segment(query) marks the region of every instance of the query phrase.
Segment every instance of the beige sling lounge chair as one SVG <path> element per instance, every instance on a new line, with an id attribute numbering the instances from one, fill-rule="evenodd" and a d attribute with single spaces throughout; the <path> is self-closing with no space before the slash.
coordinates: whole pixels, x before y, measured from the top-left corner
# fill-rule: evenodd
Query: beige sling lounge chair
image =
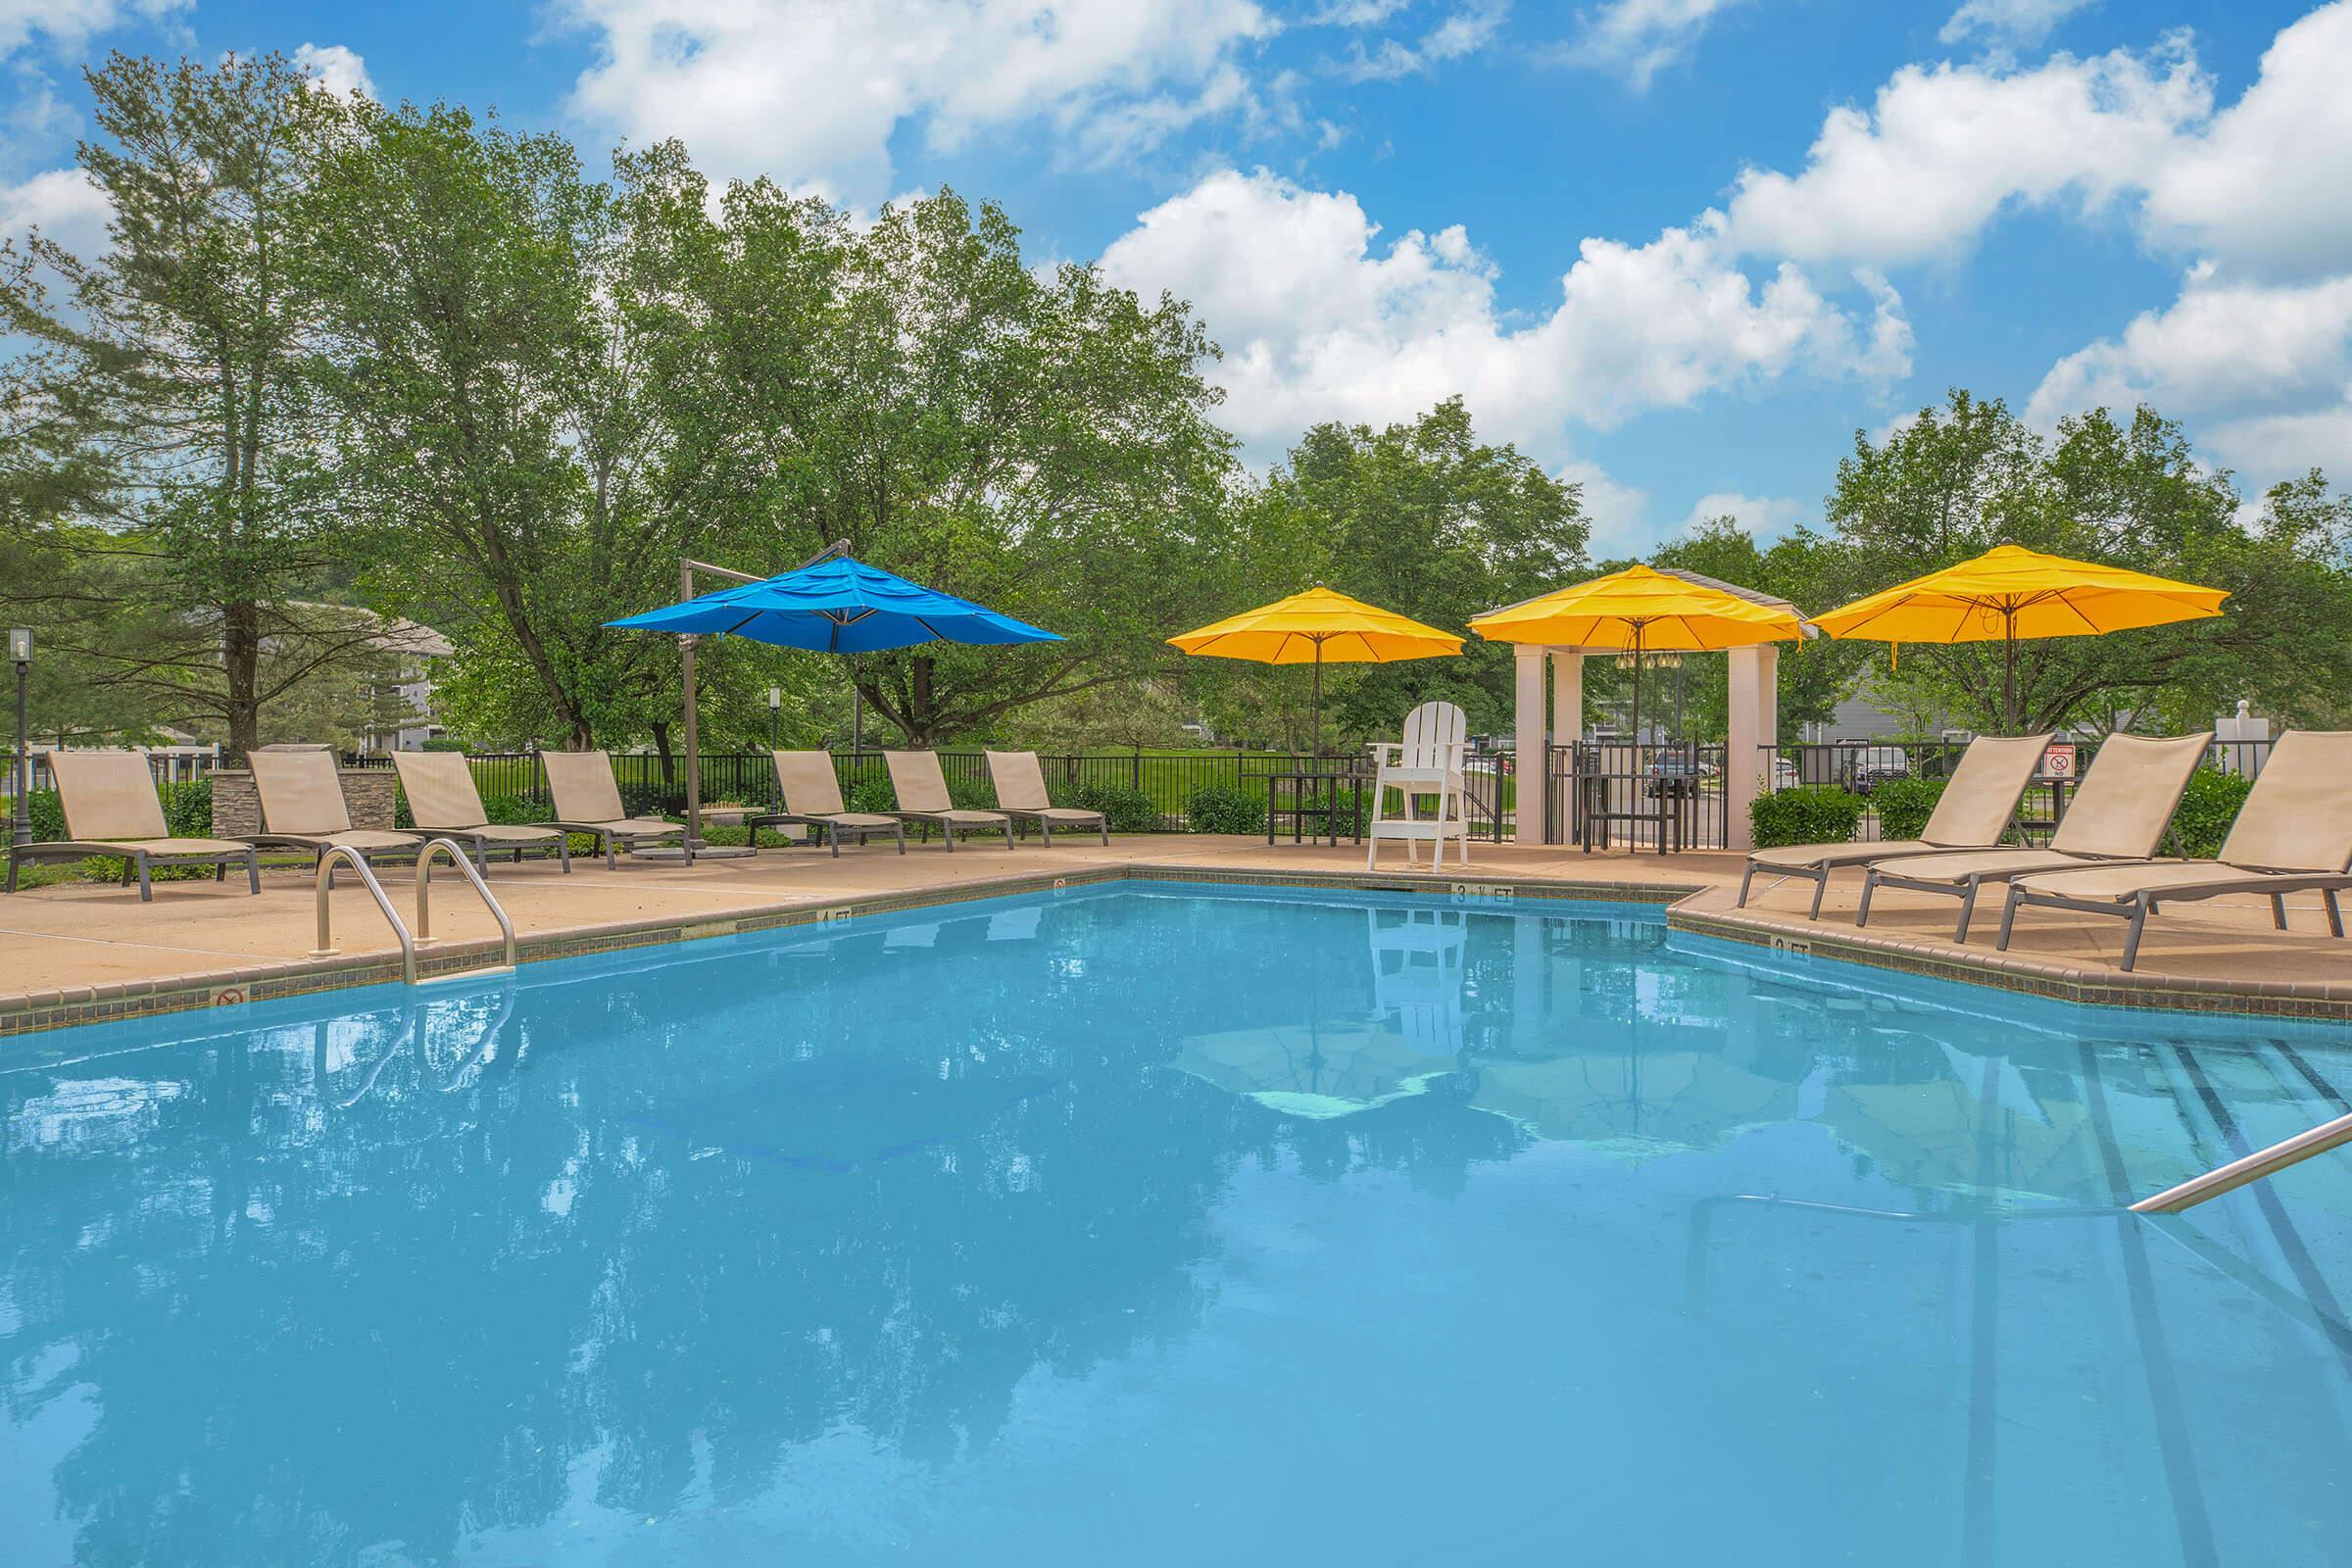
<path id="1" fill-rule="evenodd" d="M 1044 846 L 1050 849 L 1054 825 L 1099 831 L 1102 845 L 1108 846 L 1107 815 L 1101 811 L 1052 806 L 1038 756 L 1033 752 L 999 752 L 991 750 L 985 753 L 1000 808 L 1018 822 L 1036 824 L 1042 832 Z"/>
<path id="2" fill-rule="evenodd" d="M 393 760 L 416 829 L 431 838 L 448 838 L 471 850 L 478 867 L 486 873 L 489 851 L 512 851 L 517 863 L 526 849 L 555 850 L 564 872 L 569 870 L 567 834 L 549 826 L 489 824 L 471 769 L 463 756 L 453 752 L 394 752 Z"/>
<path id="3" fill-rule="evenodd" d="M 257 751 L 247 758 L 261 808 L 261 831 L 246 837 L 263 848 L 290 848 L 311 853 L 318 864 L 334 846 L 350 849 L 367 861 L 393 856 L 414 856 L 421 850 L 425 838 L 413 832 L 355 828 L 350 817 L 335 758 L 329 751 Z"/>
<path id="4" fill-rule="evenodd" d="M 1008 851 L 1014 848 L 1011 817 L 1006 812 L 963 809 L 953 807 L 938 755 L 927 751 L 886 751 L 884 755 L 897 804 L 896 816 L 940 827 L 949 851 L 954 851 L 957 832 L 1002 831 Z"/>
<path id="5" fill-rule="evenodd" d="M 1808 917 L 1817 919 L 1832 871 L 1894 857 L 1995 848 L 2008 828 L 2051 736 L 2047 734 L 2019 737 L 1979 737 L 1971 741 L 1917 840 L 1833 843 L 1784 846 L 1757 851 L 1749 856 L 1736 906 L 1744 906 L 1754 878 L 1760 871 L 1778 877 L 1811 880 L 1814 890 Z"/>
<path id="6" fill-rule="evenodd" d="M 839 780 L 830 754 L 822 751 L 775 751 L 771 755 L 785 808 L 783 811 L 760 813 L 746 819 L 756 847 L 756 830 L 762 826 L 794 824 L 823 829 L 834 856 L 838 858 L 843 834 L 851 835 L 861 847 L 870 836 L 886 834 L 895 838 L 900 854 L 906 854 L 904 822 L 889 814 L 848 811 L 841 794 Z"/>
<path id="7" fill-rule="evenodd" d="M 2319 890 L 2333 937 L 2345 935 L 2338 894 L 2352 884 L 2352 732 L 2293 731 L 2282 735 L 2264 763 L 2214 861 L 2162 861 L 2036 874 L 2010 882 L 1998 945 L 2007 950 L 2017 909 L 2028 905 L 2126 917 L 2131 921 L 2120 963 L 2124 971 L 2133 970 L 2146 919 L 2160 905 L 2246 893 L 2268 896 L 2277 929 L 2286 930 L 2285 893 Z"/>
<path id="8" fill-rule="evenodd" d="M 658 818 L 633 818 L 625 813 L 608 753 L 542 752 L 539 756 L 547 776 L 556 816 L 549 826 L 595 837 L 609 868 L 616 868 L 615 846 L 631 848 L 671 839 L 684 848 L 683 859 L 691 864 L 694 850 L 686 841 L 684 826 Z"/>
<path id="9" fill-rule="evenodd" d="M 205 838 L 172 836 L 165 818 L 146 756 L 133 752 L 55 752 L 48 755 L 70 837 L 65 840 L 11 847 L 6 891 L 16 892 L 21 861 L 103 858 L 122 859 L 122 884 L 136 880 L 142 901 L 152 901 L 150 869 L 166 865 L 213 864 L 219 882 L 232 863 L 242 863 L 248 873 L 250 892 L 260 893 L 256 851 L 251 844 Z"/>
<path id="10" fill-rule="evenodd" d="M 1980 890 L 1984 883 L 2003 884 L 2016 877 L 2113 860 L 2145 861 L 2157 851 L 2192 773 L 2205 757 L 2212 738 L 2210 732 L 2163 740 L 2118 733 L 2104 741 L 2046 849 L 2001 849 L 1881 859 L 1869 864 L 1855 925 L 1865 925 L 1876 889 L 1887 886 L 1953 897 L 1962 902 L 1953 940 L 1965 942 Z"/>

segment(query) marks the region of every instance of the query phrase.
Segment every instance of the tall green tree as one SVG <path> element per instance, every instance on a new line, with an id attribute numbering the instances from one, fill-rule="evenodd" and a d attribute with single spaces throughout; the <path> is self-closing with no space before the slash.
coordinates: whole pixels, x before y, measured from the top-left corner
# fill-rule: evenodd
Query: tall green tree
<path id="1" fill-rule="evenodd" d="M 55 535 L 56 543 L 88 556 L 115 556 L 132 626 L 95 618 L 81 654 L 106 682 L 138 688 L 162 716 L 216 720 L 233 749 L 256 744 L 264 706 L 360 644 L 309 611 L 335 565 L 336 509 L 318 483 L 319 429 L 300 373 L 316 313 L 290 259 L 289 220 L 307 181 L 294 125 L 318 94 L 276 55 L 170 66 L 118 54 L 87 76 L 99 135 L 78 146 L 78 165 L 109 204 L 109 245 L 85 258 L 39 234 L 0 262 L 0 324 L 29 345 L 0 372 L 12 502 L 24 526 L 103 523 Z"/>
<path id="2" fill-rule="evenodd" d="M 472 735 L 550 738 L 574 747 L 662 733 L 677 704 L 675 642 L 607 629 L 603 622 L 674 598 L 678 554 L 718 530 L 690 518 L 663 464 L 669 427 L 645 398 L 652 353 L 640 337 L 632 220 L 662 212 L 683 160 L 667 148 L 627 165 L 621 190 L 585 178 L 570 144 L 554 135 L 521 135 L 449 106 L 390 108 L 359 100 L 320 106 L 305 128 L 318 174 L 305 206 L 303 268 L 319 300 L 323 350 L 309 361 L 310 382 L 334 416 L 337 494 L 374 541 L 380 564 L 369 585 L 392 609 L 440 626 L 461 650 L 446 695 L 453 722 Z"/>

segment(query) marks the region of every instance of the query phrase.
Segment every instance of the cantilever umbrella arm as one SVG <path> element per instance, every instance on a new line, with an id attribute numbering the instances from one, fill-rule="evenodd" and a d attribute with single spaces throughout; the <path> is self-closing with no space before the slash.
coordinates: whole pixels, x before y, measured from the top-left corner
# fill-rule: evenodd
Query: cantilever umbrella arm
<path id="1" fill-rule="evenodd" d="M 683 714 L 687 806 L 687 841 L 694 850 L 702 848 L 696 655 L 697 637 L 693 634 L 680 634 Z M 679 580 L 681 601 L 695 598 L 695 577 L 699 573 L 746 584 L 760 582 L 763 578 L 681 555 Z M 838 539 L 801 564 L 800 569 L 850 554 L 848 540 Z"/>

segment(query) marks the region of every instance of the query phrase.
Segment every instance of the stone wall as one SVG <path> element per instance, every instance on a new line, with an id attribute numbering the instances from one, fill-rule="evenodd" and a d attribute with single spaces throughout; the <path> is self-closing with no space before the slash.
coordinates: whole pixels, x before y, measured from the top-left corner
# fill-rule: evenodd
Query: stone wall
<path id="1" fill-rule="evenodd" d="M 397 776 L 391 768 L 339 769 L 343 794 L 353 826 L 362 829 L 393 829 Z M 213 834 L 218 837 L 232 838 L 264 832 L 258 799 L 249 769 L 223 769 L 213 772 Z"/>

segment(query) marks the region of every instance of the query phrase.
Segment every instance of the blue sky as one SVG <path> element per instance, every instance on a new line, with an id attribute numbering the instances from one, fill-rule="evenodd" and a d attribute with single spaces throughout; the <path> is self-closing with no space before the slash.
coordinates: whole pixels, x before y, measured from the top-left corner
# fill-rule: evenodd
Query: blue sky
<path id="1" fill-rule="evenodd" d="M 1955 384 L 2005 398 L 2045 427 L 2068 411 L 2146 400 L 2185 420 L 2204 451 L 2254 486 L 2313 466 L 2352 472 L 2352 6 L 2177 0 L 589 0 L 333 7 L 207 0 L 1 0 L 0 226 L 94 235 L 89 194 L 66 172 L 86 112 L 77 70 L 110 48 L 199 54 L 276 48 L 387 99 L 455 99 L 601 147 L 675 133 L 714 175 L 765 173 L 861 209 L 945 184 L 1004 203 L 1040 258 L 1099 261 L 1118 282 L 1191 298 L 1225 350 L 1226 418 L 1261 466 L 1314 419 L 1397 419 L 1459 391 L 1484 428 L 1584 484 L 1606 551 L 1636 551 L 1717 510 L 1769 533 L 1813 516 L 1855 429 L 1879 431 Z"/>

